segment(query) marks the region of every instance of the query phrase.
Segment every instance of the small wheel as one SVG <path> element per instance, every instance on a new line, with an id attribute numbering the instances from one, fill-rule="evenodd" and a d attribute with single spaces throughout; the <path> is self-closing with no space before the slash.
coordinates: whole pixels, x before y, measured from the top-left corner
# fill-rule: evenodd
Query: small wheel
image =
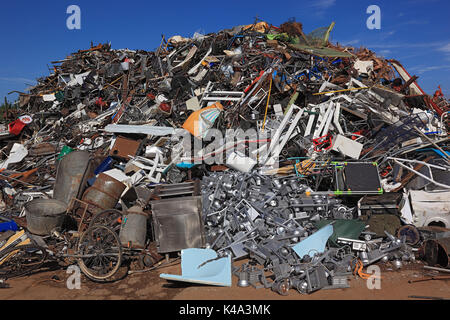
<path id="1" fill-rule="evenodd" d="M 297 291 L 302 294 L 306 295 L 308 292 L 308 282 L 305 280 L 299 280 L 296 286 Z"/>
<path id="2" fill-rule="evenodd" d="M 43 248 L 39 246 L 30 244 L 31 245 L 25 245 L 13 247 L 6 250 L 1 254 L 0 261 L 0 276 L 8 278 L 17 277 L 23 276 L 29 274 L 33 271 L 39 269 L 44 263 L 47 257 L 47 251 Z"/>
<path id="3" fill-rule="evenodd" d="M 287 296 L 290 288 L 290 283 L 289 279 L 283 279 L 273 284 L 273 290 L 283 296 Z"/>
<path id="4" fill-rule="evenodd" d="M 83 256 L 77 260 L 80 268 L 86 276 L 95 281 L 105 281 L 114 276 L 114 275 L 120 268 L 122 261 L 122 250 L 118 235 L 113 229 L 102 225 L 94 225 L 84 232 L 81 236 L 78 243 L 78 255 Z"/>
<path id="5" fill-rule="evenodd" d="M 109 209 L 98 213 L 94 215 L 89 224 L 89 228 L 90 228 L 95 225 L 103 225 L 109 227 L 118 233 L 119 232 L 122 221 L 122 217 L 123 215 L 121 211 L 113 209 Z"/>

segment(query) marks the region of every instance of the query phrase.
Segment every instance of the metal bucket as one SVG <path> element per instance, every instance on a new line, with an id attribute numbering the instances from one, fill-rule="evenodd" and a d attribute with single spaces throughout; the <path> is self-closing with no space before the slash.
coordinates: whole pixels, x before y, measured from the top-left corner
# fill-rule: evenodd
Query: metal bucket
<path id="1" fill-rule="evenodd" d="M 441 238 L 443 239 L 432 240 L 428 240 L 424 243 L 423 248 L 424 246 L 424 251 L 425 259 L 429 265 L 434 266 L 440 265 L 442 268 L 446 268 L 450 267 L 450 238 Z"/>
<path id="2" fill-rule="evenodd" d="M 29 202 L 24 205 L 26 213 L 27 228 L 31 233 L 42 236 L 49 235 L 51 234 L 52 230 L 57 230 L 61 228 L 63 224 L 67 208 L 67 204 L 61 201 L 53 199 L 36 199 Z"/>
<path id="3" fill-rule="evenodd" d="M 121 244 L 126 247 L 137 248 L 142 249 L 145 247 L 147 231 L 147 223 L 148 215 L 139 206 L 135 206 L 130 208 L 123 217 L 119 236 Z"/>
<path id="4" fill-rule="evenodd" d="M 95 214 L 101 211 L 114 208 L 118 202 L 122 194 L 126 187 L 126 185 L 112 177 L 105 174 L 101 173 L 97 178 L 92 186 L 86 190 L 81 200 L 91 205 L 89 211 L 94 214 Z"/>
<path id="5" fill-rule="evenodd" d="M 58 166 L 56 179 L 54 187 L 54 191 L 53 198 L 61 201 L 69 205 L 72 198 L 79 198 L 84 190 L 88 177 L 92 170 L 90 163 L 90 153 L 86 151 L 74 151 L 64 156 Z"/>

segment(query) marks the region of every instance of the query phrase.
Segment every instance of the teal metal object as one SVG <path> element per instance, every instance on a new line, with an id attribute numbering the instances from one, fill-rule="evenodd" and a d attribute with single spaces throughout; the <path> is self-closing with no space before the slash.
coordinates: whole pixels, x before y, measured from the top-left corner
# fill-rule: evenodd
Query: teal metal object
<path id="1" fill-rule="evenodd" d="M 176 167 L 183 169 L 190 169 L 194 167 L 195 165 L 196 164 L 186 162 L 182 162 L 175 165 L 178 166 Z"/>
<path id="2" fill-rule="evenodd" d="M 326 244 L 328 240 L 333 233 L 333 226 L 330 224 L 321 229 L 307 238 L 303 240 L 294 246 L 293 249 L 298 256 L 302 258 L 306 255 L 312 256 L 317 253 L 323 253 L 325 250 Z"/>
<path id="3" fill-rule="evenodd" d="M 161 274 L 160 277 L 167 280 L 210 285 L 231 287 L 232 283 L 231 270 L 231 256 L 219 257 L 218 256 L 215 250 L 207 249 L 189 248 L 191 249 L 185 249 L 181 251 L 181 263 L 182 275 Z"/>

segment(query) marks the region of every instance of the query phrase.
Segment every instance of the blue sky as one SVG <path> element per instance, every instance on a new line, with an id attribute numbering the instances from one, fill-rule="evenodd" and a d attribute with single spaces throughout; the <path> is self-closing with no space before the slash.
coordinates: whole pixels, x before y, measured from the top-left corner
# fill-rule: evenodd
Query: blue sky
<path id="1" fill-rule="evenodd" d="M 96 44 L 100 42 L 111 42 L 113 49 L 123 48 L 153 50 L 158 46 L 163 33 L 168 37 L 178 34 L 190 38 L 196 31 L 205 33 L 214 32 L 237 25 L 253 23 L 255 15 L 276 26 L 293 17 L 303 24 L 305 33 L 326 25 L 335 20 L 336 24 L 331 41 L 356 46 L 366 46 L 384 57 L 398 59 L 411 74 L 419 76 L 419 85 L 429 94 L 433 94 L 440 83 L 446 96 L 450 98 L 450 0 L 396 0 L 392 1 L 358 0 L 329 0 L 237 1 L 233 0 L 221 1 L 129 1 L 83 0 L 34 1 L 16 0 L 12 1 L 2 1 L 0 13 L 0 30 L 2 46 L 0 52 L 0 100 L 11 90 L 25 91 L 27 84 L 35 84 L 35 79 L 49 74 L 50 61 L 59 60 L 80 49 L 88 49 L 92 40 Z M 67 30 L 66 20 L 69 16 L 66 12 L 67 7 L 74 4 L 81 8 L 81 30 Z M 369 5 L 378 5 L 381 9 L 381 30 L 370 30 L 365 26 L 369 15 L 365 12 Z M 18 96 L 9 94 L 8 98 L 11 102 Z"/>

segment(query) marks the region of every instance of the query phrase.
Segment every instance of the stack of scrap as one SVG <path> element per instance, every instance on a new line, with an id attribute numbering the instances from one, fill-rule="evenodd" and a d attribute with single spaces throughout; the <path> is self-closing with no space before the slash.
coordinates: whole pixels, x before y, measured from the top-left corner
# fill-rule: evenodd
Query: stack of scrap
<path id="1" fill-rule="evenodd" d="M 269 288 L 283 295 L 292 287 L 305 295 L 324 288 L 348 288 L 347 277 L 353 273 L 363 276 L 360 268 L 382 262 L 399 268 L 404 263 L 415 263 L 417 257 L 436 265 L 429 241 L 444 243 L 450 224 L 449 102 L 439 90 L 430 97 L 420 88 L 417 76 L 410 76 L 400 62 L 383 58 L 367 48 L 351 48 L 328 42 L 334 23 L 305 35 L 301 23 L 287 22 L 278 27 L 264 21 L 204 35 L 163 37 L 156 51 L 114 49 L 108 44 L 100 44 L 74 53 L 62 60 L 54 61 L 52 74 L 37 80 L 37 84 L 19 97 L 18 107 L 5 115 L 6 122 L 0 126 L 0 214 L 3 221 L 14 221 L 27 231 L 25 204 L 37 199 L 49 199 L 76 180 L 76 190 L 69 197 L 89 203 L 88 212 L 95 214 L 104 209 L 125 212 L 137 206 L 147 212 L 153 211 L 154 234 L 149 227 L 141 247 L 156 243 L 160 254 L 191 249 L 215 250 L 200 255 L 231 258 L 232 263 L 247 258 L 249 262 L 229 270 L 240 279 L 239 285 Z M 83 163 L 82 178 L 75 180 L 62 164 L 74 151 L 89 155 Z M 115 197 L 107 204 L 92 196 L 92 190 L 106 185 L 105 179 L 117 187 L 104 192 Z M 164 226 L 172 238 L 170 244 L 159 231 Z M 191 221 L 193 228 L 183 231 L 184 221 Z M 195 260 L 195 254 L 186 251 L 184 256 Z"/>

